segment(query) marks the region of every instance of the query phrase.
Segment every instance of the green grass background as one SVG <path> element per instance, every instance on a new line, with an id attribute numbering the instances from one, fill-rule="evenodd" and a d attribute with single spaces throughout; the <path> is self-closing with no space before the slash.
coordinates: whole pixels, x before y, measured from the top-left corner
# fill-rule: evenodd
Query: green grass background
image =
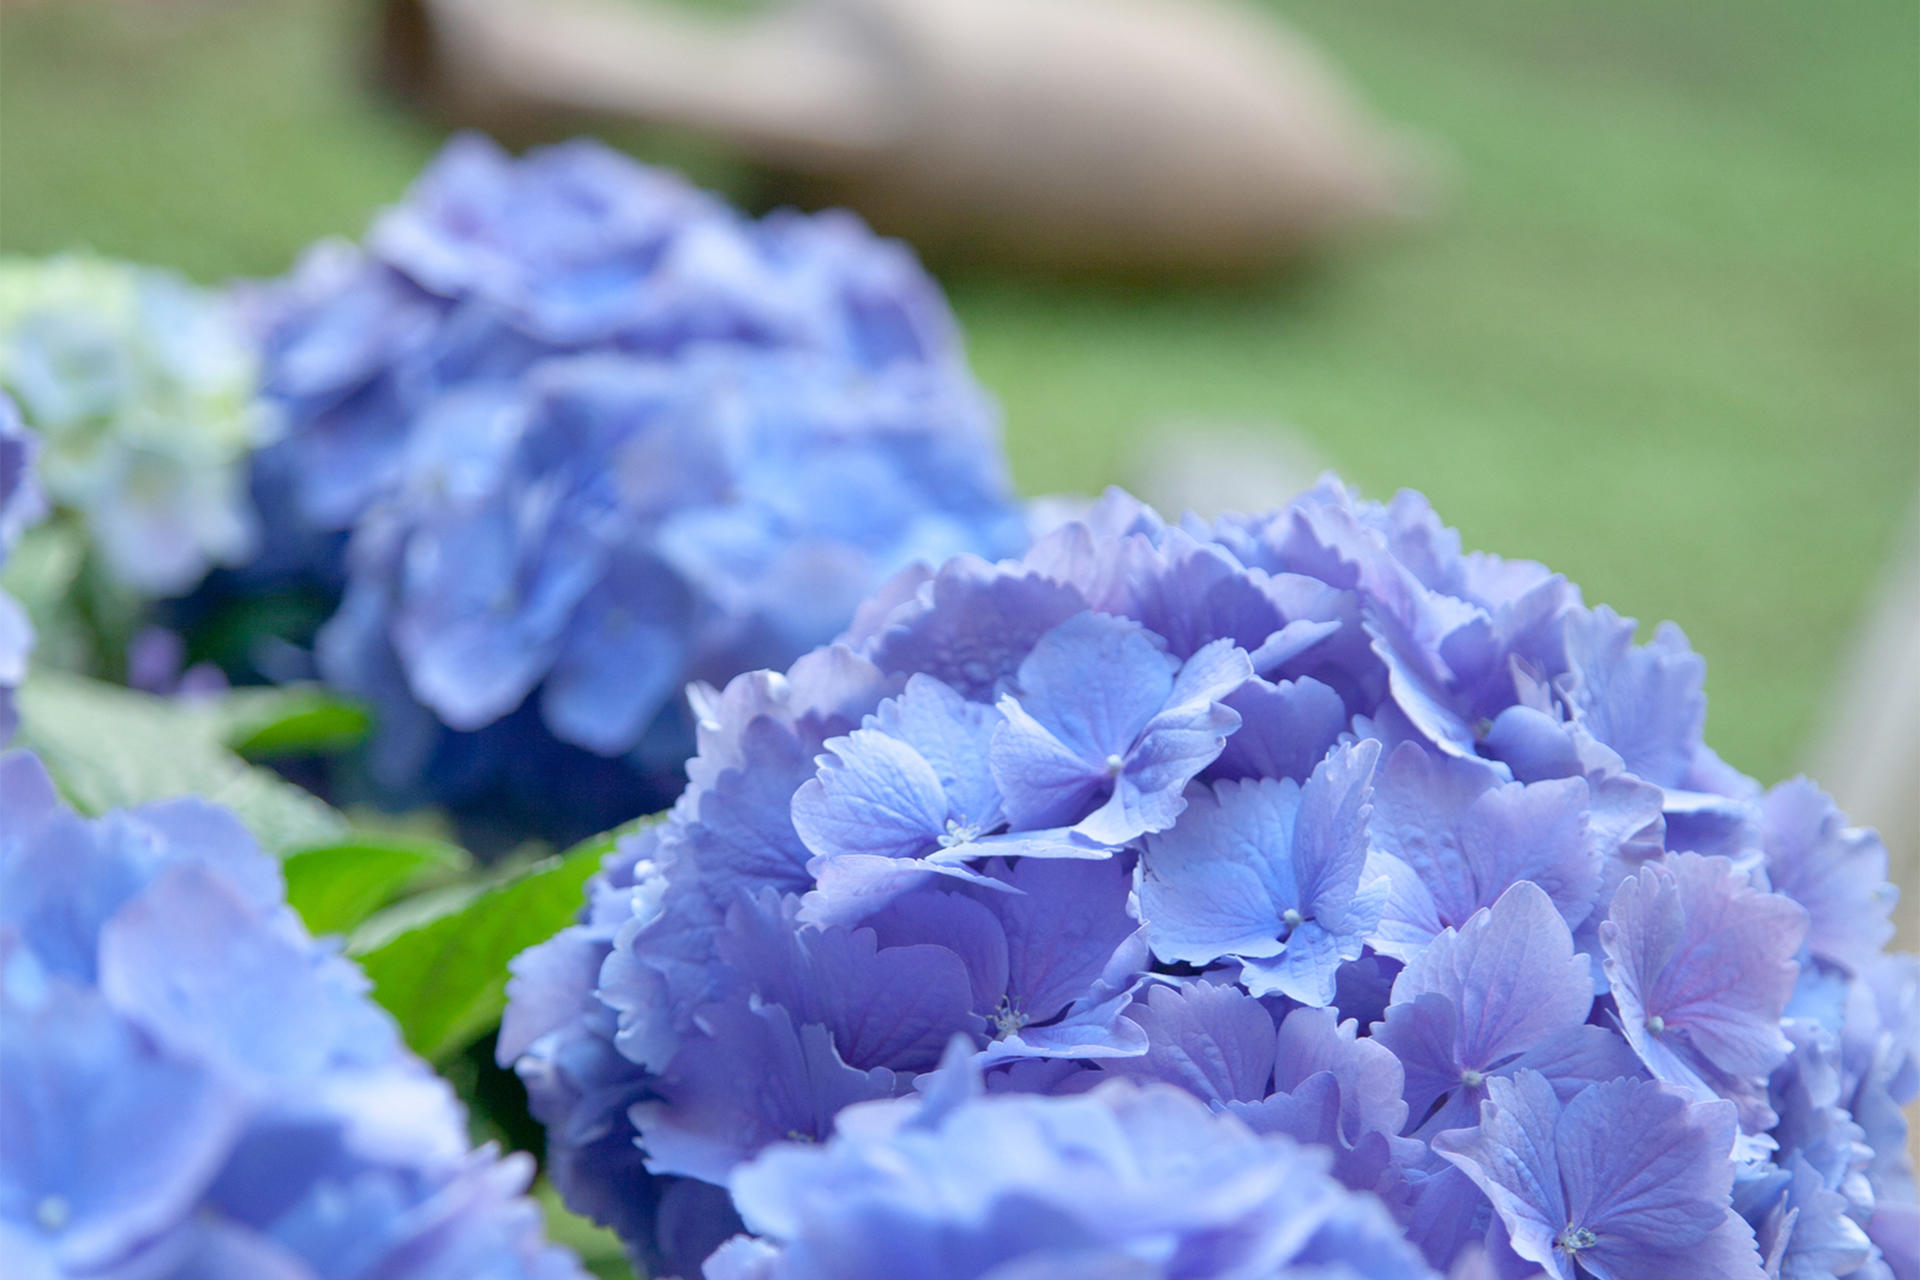
<path id="1" fill-rule="evenodd" d="M 1003 401 L 1017 479 L 1028 492 L 1092 489 L 1124 476 L 1146 437 L 1171 422 L 1285 423 L 1370 494 L 1420 486 L 1472 544 L 1547 561 L 1626 613 L 1679 620 L 1710 661 L 1711 738 L 1733 762 L 1768 779 L 1796 768 L 1861 608 L 1915 498 L 1920 469 L 1920 10 L 1908 0 L 1607 0 L 1276 0 L 1274 6 L 1327 47 L 1384 113 L 1442 143 L 1459 171 L 1452 202 L 1428 225 L 1354 244 L 1286 277 L 1204 289 L 1072 284 L 971 271 L 946 273 L 981 376 Z M 0 248 L 33 253 L 74 246 L 178 266 L 201 279 L 277 272 L 313 236 L 357 232 L 434 150 L 439 134 L 366 88 L 367 8 L 338 0 L 24 6 L 0 18 Z"/>

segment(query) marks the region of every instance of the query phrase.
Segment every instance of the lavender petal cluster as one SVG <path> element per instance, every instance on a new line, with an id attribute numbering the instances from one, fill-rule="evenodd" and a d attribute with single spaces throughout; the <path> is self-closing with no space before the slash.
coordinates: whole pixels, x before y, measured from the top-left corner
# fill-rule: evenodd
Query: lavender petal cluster
<path id="1" fill-rule="evenodd" d="M 1634 626 L 1540 565 L 1466 552 L 1418 494 L 1365 503 L 1332 480 L 1267 515 L 1171 524 L 1118 491 L 1014 560 L 907 572 L 868 602 L 839 643 L 700 695 L 700 749 L 674 811 L 609 854 L 579 924 L 518 958 L 501 1043 L 548 1128 L 554 1177 L 573 1206 L 614 1226 L 659 1274 L 689 1274 L 744 1222 L 774 1238 L 727 1258 L 856 1257 L 767 1209 L 769 1169 L 813 1168 L 857 1205 L 895 1194 L 834 1131 L 849 1108 L 922 1090 L 956 1035 L 990 1094 L 1103 1095 L 1114 1081 L 1176 1086 L 1250 1131 L 1301 1143 L 1352 1193 L 1375 1199 L 1436 1271 L 1565 1279 L 1912 1275 L 1920 1218 L 1900 1107 L 1920 1093 L 1920 964 L 1886 950 L 1893 899 L 1882 845 L 1803 778 L 1765 791 L 1705 747 L 1704 664 L 1671 624 L 1637 645 Z M 997 1187 L 992 1151 L 960 1142 L 941 1186 Z M 826 1142 L 839 1158 L 792 1154 L 797 1141 Z"/>
<path id="2" fill-rule="evenodd" d="M 301 571 L 344 592 L 316 648 L 320 673 L 379 709 L 373 771 L 391 790 L 425 777 L 426 797 L 460 806 L 520 785 L 552 811 L 606 824 L 670 802 L 693 737 L 677 698 L 685 684 L 786 663 L 841 631 L 860 601 L 905 564 L 971 552 L 997 557 L 1023 548 L 1027 535 L 1005 474 L 994 411 L 969 374 L 942 294 L 903 246 L 876 238 L 851 215 L 777 213 L 756 222 L 675 178 L 584 140 L 511 158 L 481 137 L 456 137 L 398 204 L 377 217 L 362 246 L 320 245 L 288 279 L 253 291 L 249 301 L 266 353 L 266 390 L 286 416 L 286 437 L 258 457 L 254 478 L 269 525 L 257 577 Z"/>
<path id="3" fill-rule="evenodd" d="M 977 1277 L 1050 1277 L 1056 1280 L 1165 1280 L 1194 1275 L 1240 1280 L 1438 1280 L 1376 1199 L 1347 1190 L 1327 1172 L 1327 1153 L 1255 1131 L 1174 1086 L 1115 1080 L 1073 1097 L 981 1093 L 976 1071 L 957 1064 L 931 1077 L 922 1096 L 854 1104 L 841 1113 L 826 1144 L 779 1143 L 746 1164 L 734 1177 L 734 1195 L 749 1231 L 724 1245 L 704 1264 L 704 1280 L 970 1280 Z"/>
<path id="4" fill-rule="evenodd" d="M 26 431 L 12 398 L 0 391 L 0 569 L 4 566 L 22 532 L 45 515 L 45 496 L 38 483 L 36 468 L 39 439 Z M 24 679 L 28 660 L 34 644 L 34 630 L 22 604 L 0 588 L 0 748 L 6 747 L 17 727 L 17 714 L 13 705 L 13 692 Z"/>
<path id="5" fill-rule="evenodd" d="M 538 1208 L 521 1195 L 533 1172 L 530 1158 L 471 1149 L 453 1092 L 403 1046 L 392 1020 L 372 1003 L 357 967 L 309 937 L 285 902 L 280 870 L 229 812 L 194 799 L 166 802 L 86 820 L 63 806 L 35 756 L 19 751 L 0 757 L 0 1128 L 0 1253 L 9 1275 L 27 1280 L 142 1276 L 163 1280 L 583 1280 L 572 1256 L 543 1242 Z"/>
<path id="6" fill-rule="evenodd" d="M 178 595 L 192 589 L 217 565 L 238 563 L 254 553 L 256 531 L 246 478 L 246 457 L 270 432 L 271 418 L 255 398 L 257 368 L 253 348 L 227 300 L 165 270 L 76 255 L 44 259 L 11 258 L 0 263 L 0 381 L 41 443 L 40 479 L 55 508 L 77 520 L 109 583 L 140 600 Z"/>

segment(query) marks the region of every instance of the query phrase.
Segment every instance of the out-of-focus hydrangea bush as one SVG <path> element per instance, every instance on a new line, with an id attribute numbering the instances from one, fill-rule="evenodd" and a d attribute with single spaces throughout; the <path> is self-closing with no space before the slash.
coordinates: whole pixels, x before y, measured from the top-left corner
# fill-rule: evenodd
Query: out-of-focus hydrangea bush
<path id="1" fill-rule="evenodd" d="M 469 1148 L 463 1112 L 450 1089 L 403 1047 L 392 1020 L 368 999 L 363 975 L 330 946 L 313 942 L 284 901 L 281 873 L 230 813 L 197 800 L 177 800 L 85 820 L 63 806 L 35 756 L 19 751 L 0 757 L 0 1199 L 0 1257 L 13 1280 L 138 1276 L 167 1280 L 576 1280 L 583 1275 L 571 1256 L 544 1243 L 537 1207 L 522 1196 L 534 1162 Z"/>
<path id="2" fill-rule="evenodd" d="M 678 179 L 587 141 L 532 152 L 517 161 L 476 135 L 453 140 L 400 202 L 377 217 L 361 245 L 321 244 L 285 279 L 243 292 L 264 348 L 266 392 L 285 417 L 285 436 L 258 456 L 254 485 L 266 523 L 266 551 L 240 581 L 250 591 L 302 580 L 345 594 L 315 646 L 319 673 L 377 708 L 372 771 L 391 797 L 521 809 L 522 825 L 553 835 L 579 834 L 670 802 L 693 744 L 684 685 L 785 663 L 844 628 L 858 602 L 908 562 L 1019 552 L 1026 528 L 1008 488 L 993 409 L 969 376 L 946 303 L 910 253 L 842 213 L 747 218 Z"/>
<path id="3" fill-rule="evenodd" d="M 104 581 L 99 588 L 143 600 L 182 594 L 196 586 L 214 566 L 240 563 L 254 552 L 255 525 L 247 492 L 247 457 L 269 432 L 271 420 L 255 399 L 256 363 L 252 345 L 227 300 L 168 271 L 78 255 L 44 259 L 0 258 L 0 386 L 13 396 L 28 431 L 39 439 L 39 476 L 58 518 L 76 523 Z"/>
<path id="4" fill-rule="evenodd" d="M 40 441 L 24 429 L 12 399 L 0 392 L 0 568 L 4 568 L 11 551 L 27 527 L 37 522 L 45 514 L 45 499 L 38 483 L 35 464 Z M 0 588 L 0 748 L 4 748 L 17 728 L 12 692 L 23 680 L 35 637 L 31 623 L 19 601 Z"/>
<path id="5" fill-rule="evenodd" d="M 1704 664 L 1671 624 L 1638 645 L 1635 627 L 1541 565 L 1467 552 L 1416 493 L 1370 505 L 1330 480 L 1280 511 L 1173 525 L 1117 491 L 1010 562 L 962 558 L 899 577 L 864 606 L 842 641 L 705 697 L 689 785 L 667 820 L 621 841 L 592 885 L 581 922 L 517 960 L 499 1053 L 517 1067 L 550 1134 L 550 1171 L 572 1206 L 614 1226 L 655 1274 L 692 1274 L 731 1235 L 709 1276 L 869 1275 L 871 1239 L 977 1242 L 984 1220 L 998 1249 L 898 1274 L 1218 1276 L 1243 1271 L 1178 1263 L 1185 1213 L 1221 1212 L 1229 1186 L 1264 1195 L 1256 1135 L 1290 1138 L 1443 1273 L 1612 1279 L 1915 1274 L 1920 1223 L 1900 1106 L 1920 1091 L 1920 966 L 1886 950 L 1893 902 L 1883 847 L 1803 778 L 1764 791 L 1705 746 Z M 1078 1152 L 1108 1107 L 1171 1146 L 1221 1152 L 1217 1182 L 1181 1201 L 1173 1171 L 1136 1208 L 1119 1137 L 1085 1160 L 1119 1185 L 1109 1219 L 1065 1183 L 1025 1194 L 1012 1167 Z M 874 1125 L 856 1104 L 945 1091 L 933 1071 L 955 1036 L 988 1097 L 927 1120 Z M 993 1269 L 1032 1241 L 1042 1257 L 1081 1214 L 1089 1250 L 1117 1250 L 1133 1270 Z M 1220 1118 L 1177 1123 L 1163 1086 L 1180 1087 Z M 1360 1242 L 1328 1263 L 1371 1275 Z M 1088 1095 L 1075 1103 L 1004 1102 L 1005 1094 Z"/>

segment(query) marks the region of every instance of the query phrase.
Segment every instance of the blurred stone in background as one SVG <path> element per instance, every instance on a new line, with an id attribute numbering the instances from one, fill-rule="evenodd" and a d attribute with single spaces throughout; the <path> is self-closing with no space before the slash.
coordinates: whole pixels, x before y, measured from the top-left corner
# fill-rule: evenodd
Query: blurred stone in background
<path id="1" fill-rule="evenodd" d="M 1219 0 L 786 0 L 745 16 L 707 16 L 666 0 L 390 0 L 383 53 L 388 77 L 449 125 L 478 125 L 506 138 L 544 137 L 595 124 L 670 126 L 707 138 L 804 185 L 811 203 L 842 203 L 933 254 L 1068 271 L 1233 274 L 1271 266 L 1345 226 L 1410 214 L 1425 188 L 1414 148 L 1371 120 L 1315 48 L 1272 18 Z"/>

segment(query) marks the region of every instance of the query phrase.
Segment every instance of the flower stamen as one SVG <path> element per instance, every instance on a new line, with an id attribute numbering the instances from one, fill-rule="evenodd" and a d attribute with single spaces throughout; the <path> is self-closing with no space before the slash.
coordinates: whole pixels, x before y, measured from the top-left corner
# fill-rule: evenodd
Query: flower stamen
<path id="1" fill-rule="evenodd" d="M 1588 1228 L 1575 1226 L 1570 1223 L 1555 1241 L 1555 1246 L 1571 1256 L 1577 1256 L 1581 1251 L 1593 1248 L 1598 1242 L 1596 1234 Z"/>

